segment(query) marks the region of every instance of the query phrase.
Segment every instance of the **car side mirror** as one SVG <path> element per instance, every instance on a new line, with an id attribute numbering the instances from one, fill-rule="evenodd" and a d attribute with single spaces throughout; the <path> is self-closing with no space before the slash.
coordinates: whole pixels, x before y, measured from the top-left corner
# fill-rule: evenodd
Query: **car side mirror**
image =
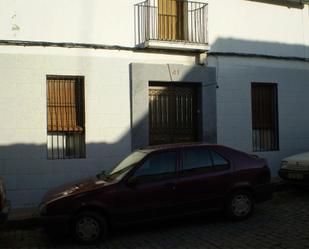
<path id="1" fill-rule="evenodd" d="M 130 187 L 135 187 L 138 183 L 139 182 L 138 177 L 134 176 L 130 178 L 129 178 L 127 182 L 127 185 Z"/>

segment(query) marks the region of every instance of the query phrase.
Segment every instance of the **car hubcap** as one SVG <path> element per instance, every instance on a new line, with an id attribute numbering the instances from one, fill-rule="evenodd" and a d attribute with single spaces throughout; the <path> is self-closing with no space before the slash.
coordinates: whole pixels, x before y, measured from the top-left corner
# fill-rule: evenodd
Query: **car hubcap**
<path id="1" fill-rule="evenodd" d="M 85 241 L 90 241 L 94 240 L 99 237 L 100 231 L 100 226 L 99 222 L 95 219 L 90 217 L 87 217 L 80 219 L 76 225 L 76 230 L 78 237 Z"/>
<path id="2" fill-rule="evenodd" d="M 251 202 L 248 196 L 244 195 L 240 194 L 242 195 L 237 195 L 233 198 L 232 203 L 232 209 L 233 213 L 237 216 L 243 216 L 247 215 L 250 211 L 251 207 Z"/>

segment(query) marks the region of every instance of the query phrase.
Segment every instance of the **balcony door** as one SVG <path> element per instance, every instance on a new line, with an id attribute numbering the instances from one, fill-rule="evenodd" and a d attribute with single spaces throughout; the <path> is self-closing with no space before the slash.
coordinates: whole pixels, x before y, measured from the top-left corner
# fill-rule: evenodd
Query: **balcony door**
<path id="1" fill-rule="evenodd" d="M 184 18 L 184 12 L 186 4 L 185 0 L 158 0 L 158 28 L 159 40 L 169 40 L 173 41 L 178 40 L 184 40 L 184 25 L 185 27 Z"/>

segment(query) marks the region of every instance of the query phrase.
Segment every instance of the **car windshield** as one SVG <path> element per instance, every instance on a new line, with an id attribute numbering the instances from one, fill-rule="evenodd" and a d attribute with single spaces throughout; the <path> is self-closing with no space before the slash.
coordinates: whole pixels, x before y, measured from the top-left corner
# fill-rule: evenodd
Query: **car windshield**
<path id="1" fill-rule="evenodd" d="M 131 169 L 131 167 L 143 159 L 146 155 L 146 153 L 141 151 L 135 151 L 135 152 L 131 154 L 128 156 L 113 168 L 110 173 L 104 174 L 106 173 L 98 175 L 100 178 L 104 178 L 104 180 L 110 181 L 115 180 L 119 180 L 124 176 L 125 176 L 127 172 Z"/>

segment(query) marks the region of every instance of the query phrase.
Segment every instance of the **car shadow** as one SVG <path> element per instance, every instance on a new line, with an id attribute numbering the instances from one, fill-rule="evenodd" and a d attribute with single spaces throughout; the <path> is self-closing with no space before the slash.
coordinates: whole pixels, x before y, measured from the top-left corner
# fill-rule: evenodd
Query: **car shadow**
<path id="1" fill-rule="evenodd" d="M 119 227 L 113 228 L 110 232 L 105 240 L 99 241 L 99 244 L 112 244 L 118 241 L 128 240 L 143 237 L 150 235 L 161 234 L 167 234 L 176 232 L 180 230 L 189 230 L 193 228 L 197 229 L 202 226 L 209 225 L 221 224 L 227 222 L 225 216 L 220 212 L 211 213 L 186 216 L 175 218 L 169 218 L 162 220 L 147 222 L 136 224 L 127 225 Z M 49 245 L 53 247 L 62 246 L 68 246 L 76 243 L 71 236 L 61 234 L 56 231 L 50 232 L 52 231 L 47 232 L 41 228 L 41 232 L 47 243 Z"/>

